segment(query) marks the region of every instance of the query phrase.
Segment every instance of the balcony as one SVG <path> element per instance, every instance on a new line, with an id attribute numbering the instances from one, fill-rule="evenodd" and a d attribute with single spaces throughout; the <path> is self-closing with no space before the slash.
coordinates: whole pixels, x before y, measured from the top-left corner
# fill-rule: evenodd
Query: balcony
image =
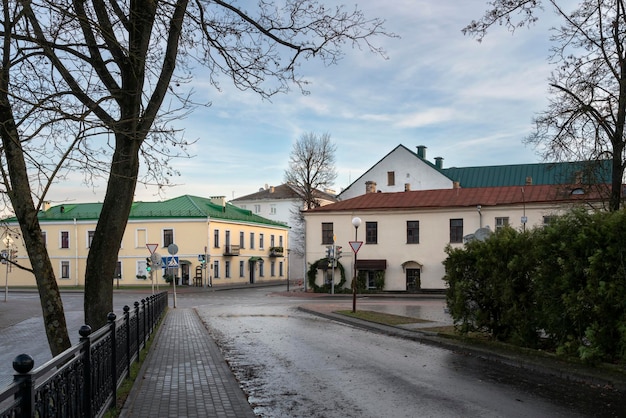
<path id="1" fill-rule="evenodd" d="M 240 246 L 238 245 L 233 245 L 227 244 L 224 249 L 224 251 L 223 255 L 226 256 L 239 256 L 240 254 Z"/>
<path id="2" fill-rule="evenodd" d="M 284 255 L 283 251 L 284 251 L 283 247 L 270 247 L 269 252 L 270 250 L 269 255 L 271 257 L 283 257 Z"/>

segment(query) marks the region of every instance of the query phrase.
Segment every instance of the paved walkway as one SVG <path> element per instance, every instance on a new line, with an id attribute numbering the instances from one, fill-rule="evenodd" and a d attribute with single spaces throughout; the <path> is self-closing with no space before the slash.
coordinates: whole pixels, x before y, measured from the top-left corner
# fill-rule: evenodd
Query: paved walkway
<path id="1" fill-rule="evenodd" d="M 244 393 L 233 375 L 220 351 L 193 308 L 170 309 L 160 327 L 120 416 L 133 418 L 166 417 L 178 418 L 187 417 L 256 417 Z"/>

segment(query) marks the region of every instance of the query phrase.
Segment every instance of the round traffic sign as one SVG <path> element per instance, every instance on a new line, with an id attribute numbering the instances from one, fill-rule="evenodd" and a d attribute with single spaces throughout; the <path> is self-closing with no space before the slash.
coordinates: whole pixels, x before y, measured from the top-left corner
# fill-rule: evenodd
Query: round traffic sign
<path id="1" fill-rule="evenodd" d="M 172 255 L 174 255 L 178 253 L 178 246 L 175 244 L 173 243 L 168 246 L 168 253 Z"/>

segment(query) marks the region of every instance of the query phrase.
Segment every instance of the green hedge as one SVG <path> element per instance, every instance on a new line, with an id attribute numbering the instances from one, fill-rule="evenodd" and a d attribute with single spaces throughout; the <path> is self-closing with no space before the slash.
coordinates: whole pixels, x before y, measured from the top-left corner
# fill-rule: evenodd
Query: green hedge
<path id="1" fill-rule="evenodd" d="M 574 355 L 591 362 L 600 361 L 624 362 L 626 358 L 626 213 L 622 211 L 607 213 L 590 213 L 578 210 L 558 218 L 548 226 L 523 232 L 507 228 L 499 230 L 484 242 L 473 241 L 461 248 L 446 248 L 448 256 L 444 262 L 446 273 L 444 280 L 448 283 L 447 304 L 456 326 L 462 332 L 482 331 L 488 333 L 495 339 L 529 347 L 543 347 L 563 354 Z"/>

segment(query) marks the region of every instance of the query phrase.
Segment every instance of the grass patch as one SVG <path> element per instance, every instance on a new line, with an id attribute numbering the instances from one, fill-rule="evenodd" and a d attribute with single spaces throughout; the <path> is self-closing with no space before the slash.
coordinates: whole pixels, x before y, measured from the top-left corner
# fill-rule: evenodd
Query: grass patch
<path id="1" fill-rule="evenodd" d="M 116 392 L 117 401 L 115 406 L 104 413 L 103 418 L 118 418 L 123 407 L 136 380 L 137 376 L 154 340 L 156 334 L 166 313 L 168 308 L 167 307 L 161 318 L 157 323 L 151 336 L 144 347 L 140 352 L 139 361 L 134 361 L 131 365 L 129 375 L 124 380 Z"/>
<path id="2" fill-rule="evenodd" d="M 386 325 L 394 326 L 399 325 L 417 323 L 421 323 L 432 322 L 426 320 L 385 313 L 363 310 L 357 310 L 355 313 L 350 310 L 344 310 L 340 311 L 336 311 L 335 313 L 359 319 Z"/>

